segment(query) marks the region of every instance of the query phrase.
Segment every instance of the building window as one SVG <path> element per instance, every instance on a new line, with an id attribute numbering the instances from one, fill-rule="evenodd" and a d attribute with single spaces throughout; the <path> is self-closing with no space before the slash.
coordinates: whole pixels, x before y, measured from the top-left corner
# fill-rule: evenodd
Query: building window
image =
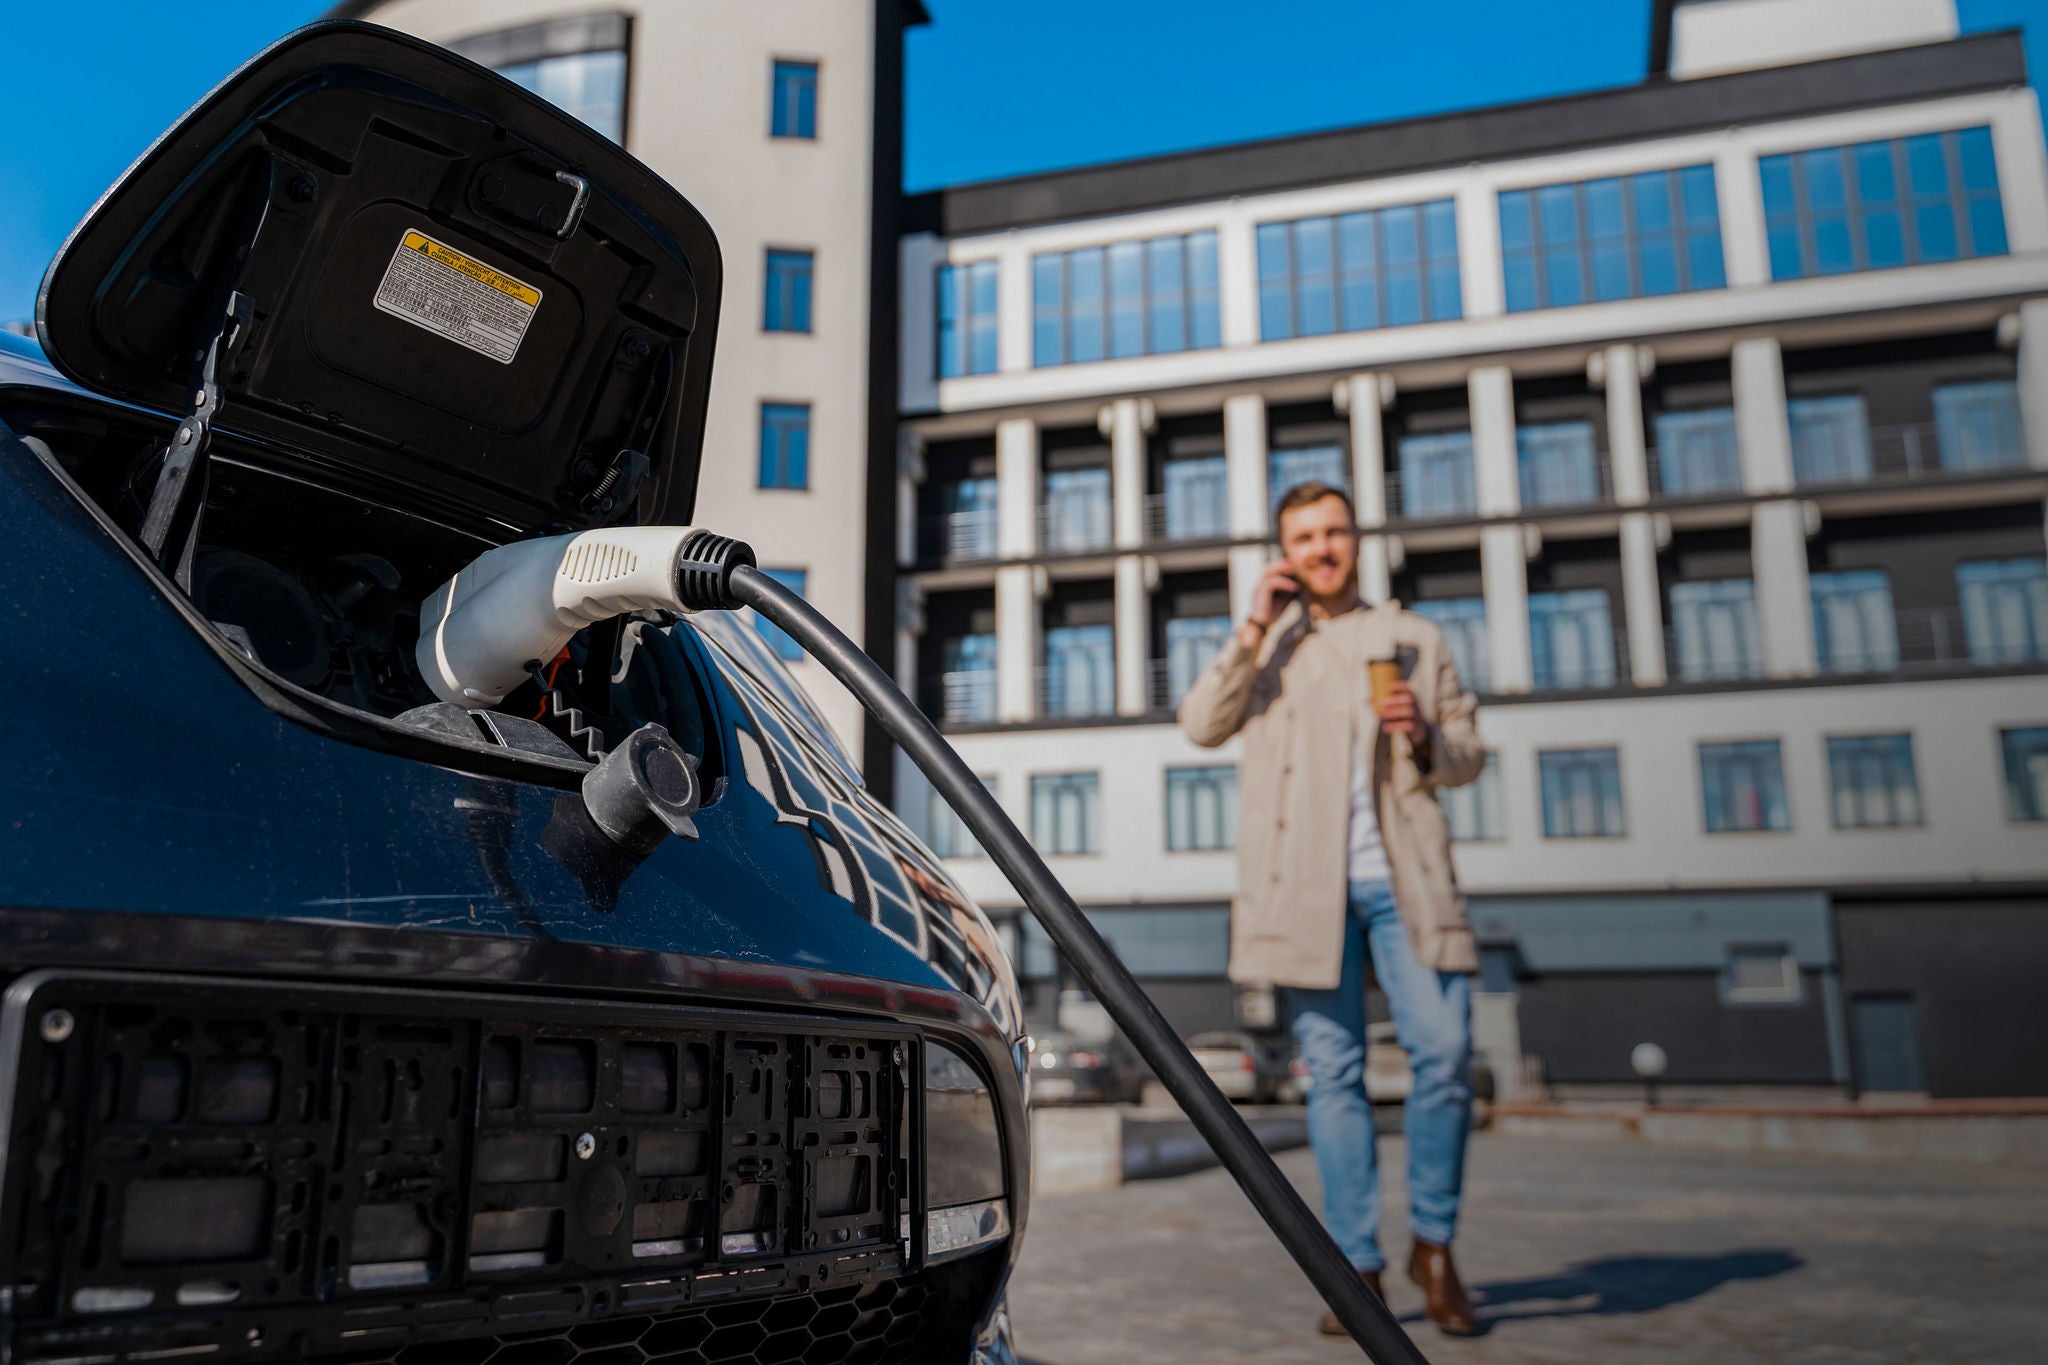
<path id="1" fill-rule="evenodd" d="M 1323 444 L 1305 447 L 1274 449 L 1268 456 L 1269 513 L 1275 518 L 1274 525 L 1277 533 L 1277 508 L 1282 497 L 1294 487 L 1309 482 L 1319 482 L 1348 491 L 1347 460 L 1343 446 L 1335 444 Z"/>
<path id="2" fill-rule="evenodd" d="M 993 476 L 961 479 L 944 486 L 941 491 L 945 555 L 950 558 L 982 559 L 995 557 L 997 547 L 997 481 Z"/>
<path id="3" fill-rule="evenodd" d="M 1719 288 L 1726 284 L 1713 166 L 1700 166 L 1506 192 L 1499 196 L 1507 308 L 1510 312 Z"/>
<path id="4" fill-rule="evenodd" d="M 1802 485 L 1867 482 L 1872 475 L 1872 452 L 1865 402 L 1860 393 L 1795 399 L 1787 403 L 1795 480 Z"/>
<path id="5" fill-rule="evenodd" d="M 489 33 L 447 44 L 451 50 L 500 74 L 560 108 L 615 142 L 623 142 L 628 62 L 629 21 L 624 14 L 600 14 L 558 19 L 514 29 Z"/>
<path id="6" fill-rule="evenodd" d="M 1615 641 L 1607 593 L 1600 589 L 1582 589 L 1528 594 L 1534 688 L 1546 690 L 1612 687 L 1616 681 Z"/>
<path id="7" fill-rule="evenodd" d="M 1114 628 L 1105 624 L 1053 627 L 1045 632 L 1045 689 L 1041 713 L 1050 717 L 1083 717 L 1111 715 L 1115 710 Z"/>
<path id="8" fill-rule="evenodd" d="M 1399 440 L 1399 487 L 1389 490 L 1389 503 L 1403 519 L 1420 520 L 1474 515 L 1477 507 L 1473 440 L 1468 430 L 1404 436 Z"/>
<path id="9" fill-rule="evenodd" d="M 759 484 L 762 489 L 808 489 L 808 446 L 811 408 L 808 404 L 764 402 L 761 406 Z"/>
<path id="10" fill-rule="evenodd" d="M 2009 819 L 2032 822 L 2048 820 L 2048 726 L 2005 728 L 2000 733 L 2000 746 L 2007 791 Z"/>
<path id="11" fill-rule="evenodd" d="M 1923 824 L 1911 739 L 1909 734 L 1828 737 L 1827 746 L 1835 828 L 1841 829 L 1910 826 Z"/>
<path id="12" fill-rule="evenodd" d="M 1111 540 L 1111 470 L 1099 467 L 1049 471 L 1045 477 L 1040 545 L 1047 552 L 1079 552 L 1108 548 Z"/>
<path id="13" fill-rule="evenodd" d="M 812 331 L 811 303 L 812 297 L 813 252 L 770 249 L 766 254 L 766 282 L 763 326 L 766 331 L 808 333 Z"/>
<path id="14" fill-rule="evenodd" d="M 2004 254 L 2008 250 L 1990 129 L 1978 128 L 1765 157 L 1759 161 L 1773 280 L 1784 280 Z"/>
<path id="15" fill-rule="evenodd" d="M 928 789 L 928 845 L 939 858 L 979 858 L 987 855 L 958 814 L 936 789 Z M 997 791 L 995 775 L 979 774 L 977 778 L 992 795 Z"/>
<path id="16" fill-rule="evenodd" d="M 1982 665 L 1994 665 L 2048 661 L 2048 565 L 2041 557 L 1963 562 L 1955 571 L 1970 661 Z"/>
<path id="17" fill-rule="evenodd" d="M 1217 538 L 1228 535 L 1227 461 L 1222 455 L 1167 460 L 1162 466 L 1164 538 L 1170 540 Z"/>
<path id="18" fill-rule="evenodd" d="M 1095 772 L 1035 775 L 1031 779 L 1031 835 L 1034 845 L 1045 855 L 1099 853 L 1098 811 L 1099 799 L 1099 776 Z"/>
<path id="19" fill-rule="evenodd" d="M 1722 980 L 1722 999 L 1729 1004 L 1776 1004 L 1797 1003 L 1801 998 L 1801 978 L 1797 959 L 1786 944 L 1730 946 Z"/>
<path id="20" fill-rule="evenodd" d="M 1521 504 L 1524 508 L 1586 505 L 1602 500 L 1599 462 L 1593 425 L 1586 420 L 1518 426 L 1516 440 Z"/>
<path id="21" fill-rule="evenodd" d="M 771 136 L 781 138 L 815 139 L 816 135 L 816 103 L 819 67 L 813 62 L 776 60 L 772 67 Z"/>
<path id="22" fill-rule="evenodd" d="M 1742 486 L 1737 429 L 1733 407 L 1664 412 L 1656 416 L 1654 460 L 1659 490 L 1667 497 L 1688 497 L 1740 491 Z"/>
<path id="23" fill-rule="evenodd" d="M 1615 837 L 1625 834 L 1617 750 L 1612 748 L 1542 751 L 1538 756 L 1544 834 L 1546 838 Z"/>
<path id="24" fill-rule="evenodd" d="M 1867 673 L 1895 671 L 1900 661 L 1896 621 L 1887 574 L 1881 570 L 1851 570 L 1813 573 L 1809 579 L 1819 669 L 1825 673 Z"/>
<path id="25" fill-rule="evenodd" d="M 941 720 L 955 724 L 987 724 L 995 720 L 997 683 L 997 646 L 995 634 L 989 633 L 960 636 L 943 642 L 941 684 Z"/>
<path id="26" fill-rule="evenodd" d="M 1483 692 L 1491 686 L 1485 603 L 1481 595 L 1466 598 L 1423 600 L 1407 604 L 1410 610 L 1438 625 L 1462 684 L 1468 691 Z"/>
<path id="27" fill-rule="evenodd" d="M 991 260 L 938 268 L 938 368 L 940 378 L 993 373 L 998 367 L 998 263 Z"/>
<path id="28" fill-rule="evenodd" d="M 1495 841 L 1505 838 L 1506 834 L 1501 804 L 1497 756 L 1489 754 L 1477 779 L 1457 788 L 1441 788 L 1438 794 L 1451 840 L 1455 842 Z"/>
<path id="29" fill-rule="evenodd" d="M 755 612 L 754 623 L 758 632 L 780 658 L 787 661 L 794 661 L 805 657 L 801 646 L 779 626 Z M 762 572 L 799 596 L 805 596 L 807 573 L 800 569 L 763 568 Z"/>
<path id="30" fill-rule="evenodd" d="M 1783 831 L 1790 828 L 1778 740 L 1700 744 L 1699 757 L 1707 832 Z"/>
<path id="31" fill-rule="evenodd" d="M 1684 681 L 1756 677 L 1762 674 L 1762 658 L 1753 580 L 1747 577 L 1675 583 L 1669 592 L 1677 675 Z"/>
<path id="32" fill-rule="evenodd" d="M 2027 463 L 2016 382 L 2003 379 L 1937 386 L 1932 393 L 1941 468 L 1953 472 L 1975 472 L 2015 468 Z"/>
<path id="33" fill-rule="evenodd" d="M 1166 699 L 1167 706 L 1176 708 L 1193 684 L 1218 656 L 1233 630 L 1229 616 L 1171 618 L 1166 623 L 1168 693 Z"/>
<path id="34" fill-rule="evenodd" d="M 1236 767 L 1227 765 L 1166 769 L 1167 851 L 1229 850 L 1235 847 L 1238 800 Z"/>
<path id="35" fill-rule="evenodd" d="M 1256 235 L 1262 341 L 1461 318 L 1462 309 L 1454 202 L 1444 201 L 1259 225 Z"/>
<path id="36" fill-rule="evenodd" d="M 1033 256 L 1034 365 L 1040 367 L 1212 348 L 1220 344 L 1216 232 L 1212 231 Z"/>

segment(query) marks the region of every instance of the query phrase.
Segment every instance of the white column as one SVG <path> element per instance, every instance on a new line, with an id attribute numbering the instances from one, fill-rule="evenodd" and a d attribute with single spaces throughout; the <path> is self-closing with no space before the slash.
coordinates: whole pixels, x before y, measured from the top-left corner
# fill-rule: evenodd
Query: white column
<path id="1" fill-rule="evenodd" d="M 2022 303 L 2019 310 L 2020 332 L 2017 356 L 2019 397 L 2029 466 L 2038 469 L 2048 469 L 2048 299 L 2033 299 Z"/>
<path id="2" fill-rule="evenodd" d="M 1028 558 L 1037 548 L 1037 515 L 1039 496 L 1039 435 L 1036 423 L 1030 418 L 1014 418 L 997 423 L 998 555 L 1005 559 Z"/>
<path id="3" fill-rule="evenodd" d="M 923 591 L 914 579 L 901 579 L 897 586 L 895 646 L 895 679 L 899 689 L 912 698 L 918 697 L 918 642 L 926 627 Z"/>
<path id="4" fill-rule="evenodd" d="M 1352 485 L 1358 525 L 1368 533 L 1360 539 L 1358 568 L 1361 594 L 1367 603 L 1380 603 L 1391 596 L 1391 572 L 1386 537 L 1369 533 L 1385 525 L 1387 518 L 1383 409 L 1393 390 L 1391 375 L 1361 374 L 1338 381 L 1333 391 L 1333 404 L 1350 418 Z"/>
<path id="5" fill-rule="evenodd" d="M 1620 522 L 1620 546 L 1625 618 L 1632 683 L 1639 687 L 1659 687 L 1667 681 L 1664 647 L 1661 589 L 1657 557 L 1655 519 L 1652 513 L 1637 511 L 1624 513 Z"/>
<path id="6" fill-rule="evenodd" d="M 1770 283 L 1769 257 L 1760 184 L 1755 157 L 1748 150 L 1735 145 L 1730 134 L 1725 145 L 1718 151 L 1714 160 L 1716 189 L 1727 283 L 1732 288 L 1759 286 Z"/>
<path id="7" fill-rule="evenodd" d="M 1524 528 L 1518 525 L 1494 525 L 1482 529 L 1481 562 L 1492 692 L 1519 693 L 1528 692 L 1533 684 L 1526 579 L 1527 545 Z"/>
<path id="8" fill-rule="evenodd" d="M 1472 173 L 1456 193 L 1456 211 L 1459 245 L 1459 262 L 1463 315 L 1467 318 L 1493 317 L 1505 312 L 1505 294 L 1501 260 L 1498 208 L 1494 184 Z"/>
<path id="9" fill-rule="evenodd" d="M 1519 513 L 1519 481 L 1512 372 L 1505 366 L 1490 366 L 1475 369 L 1468 375 L 1468 402 L 1474 449 L 1476 494 L 1480 516 L 1504 516 Z"/>
<path id="10" fill-rule="evenodd" d="M 1097 429 L 1111 441 L 1112 503 L 1113 544 L 1119 550 L 1137 549 L 1145 539 L 1146 435 L 1156 426 L 1153 405 L 1148 399 L 1123 398 L 1098 410 Z"/>
<path id="11" fill-rule="evenodd" d="M 1650 494 L 1645 433 L 1641 400 L 1641 381 L 1646 371 L 1647 348 L 1619 344 L 1606 349 L 1596 367 L 1598 385 L 1604 383 L 1613 498 L 1620 507 L 1639 506 L 1647 502 Z"/>
<path id="12" fill-rule="evenodd" d="M 1035 680 L 1041 651 L 1040 603 L 1036 588 L 1038 568 L 1028 565 L 1005 565 L 996 572 L 997 721 L 1004 722 L 1029 721 L 1035 714 Z"/>
<path id="13" fill-rule="evenodd" d="M 1790 492 L 1795 486 L 1780 344 L 1768 336 L 1735 342 L 1731 356 L 1731 377 L 1744 491 L 1755 496 Z"/>
<path id="14" fill-rule="evenodd" d="M 1228 524 L 1231 537 L 1241 539 L 1268 536 L 1267 441 L 1266 410 L 1262 394 L 1241 394 L 1224 400 L 1224 436 L 1228 501 Z"/>
<path id="15" fill-rule="evenodd" d="M 1255 225 L 1250 214 L 1239 209 L 1228 213 L 1218 222 L 1218 263 L 1221 342 L 1225 348 L 1257 344 L 1260 333 L 1255 234 Z"/>
<path id="16" fill-rule="evenodd" d="M 1760 502 L 1752 510 L 1752 554 L 1759 627 L 1766 675 L 1776 678 L 1812 676 L 1818 669 L 1807 561 L 1806 508 L 1795 500 Z"/>
<path id="17" fill-rule="evenodd" d="M 1006 373 L 1027 371 L 1033 367 L 1033 305 L 1030 254 L 1014 240 L 1006 245 L 998 257 L 998 371 Z"/>
<path id="18" fill-rule="evenodd" d="M 1131 717 L 1144 715 L 1149 709 L 1149 591 L 1146 581 L 1145 556 L 1125 553 L 1116 559 L 1114 585 L 1114 639 L 1116 678 L 1116 700 L 1118 715 Z"/>
<path id="19" fill-rule="evenodd" d="M 917 561 L 917 489 L 926 476 L 923 441 L 916 431 L 905 429 L 900 432 L 897 465 L 897 564 L 907 568 Z"/>
<path id="20" fill-rule="evenodd" d="M 1271 556 L 1264 545 L 1239 545 L 1229 549 L 1227 564 L 1229 593 L 1232 617 L 1235 622 L 1243 622 L 1249 615 L 1256 586 Z"/>

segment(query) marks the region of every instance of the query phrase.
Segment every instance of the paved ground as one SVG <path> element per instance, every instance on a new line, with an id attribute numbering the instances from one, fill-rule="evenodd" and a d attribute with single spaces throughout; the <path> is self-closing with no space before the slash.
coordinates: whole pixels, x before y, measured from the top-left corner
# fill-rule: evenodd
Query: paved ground
<path id="1" fill-rule="evenodd" d="M 1658 1361 L 1658 1365 L 1725 1365 L 1739 1361 L 1856 1362 L 2024 1362 L 2048 1360 L 2048 1174 L 1678 1150 L 1629 1143 L 1480 1135 L 1473 1141 L 1459 1254 L 1490 1331 L 1476 1342 L 1446 1339 L 1419 1317 L 1420 1293 L 1403 1280 L 1390 1286 L 1391 1301 L 1434 1363 Z M 1329 1362 L 1358 1358 L 1355 1346 L 1313 1334 L 1320 1303 L 1223 1173 L 1135 1183 L 1114 1193 L 1035 1200 L 1010 1303 L 1019 1346 L 1032 1365 L 1206 1365 L 1210 1362 Z M 1383 1239 L 1391 1260 L 1407 1252 L 1399 1138 L 1383 1139 L 1381 1155 L 1392 1207 Z M 1315 1204 L 1314 1163 L 1305 1148 L 1280 1156 L 1282 1166 Z"/>

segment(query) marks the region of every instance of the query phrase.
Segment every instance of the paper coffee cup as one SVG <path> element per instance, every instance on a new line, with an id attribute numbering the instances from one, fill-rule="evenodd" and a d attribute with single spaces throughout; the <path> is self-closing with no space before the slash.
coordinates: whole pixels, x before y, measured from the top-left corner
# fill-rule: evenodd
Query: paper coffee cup
<path id="1" fill-rule="evenodd" d="M 1381 709 L 1384 701 L 1400 678 L 1400 667 L 1397 658 L 1389 658 L 1369 660 L 1367 664 L 1371 703 L 1376 711 Z"/>

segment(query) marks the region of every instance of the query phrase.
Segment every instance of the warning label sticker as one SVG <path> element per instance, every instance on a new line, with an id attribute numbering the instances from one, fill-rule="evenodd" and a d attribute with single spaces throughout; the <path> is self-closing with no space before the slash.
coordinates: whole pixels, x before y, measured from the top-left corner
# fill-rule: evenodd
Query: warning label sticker
<path id="1" fill-rule="evenodd" d="M 374 298 L 375 307 L 502 363 L 511 363 L 542 298 L 541 291 L 414 229 L 403 235 Z"/>

